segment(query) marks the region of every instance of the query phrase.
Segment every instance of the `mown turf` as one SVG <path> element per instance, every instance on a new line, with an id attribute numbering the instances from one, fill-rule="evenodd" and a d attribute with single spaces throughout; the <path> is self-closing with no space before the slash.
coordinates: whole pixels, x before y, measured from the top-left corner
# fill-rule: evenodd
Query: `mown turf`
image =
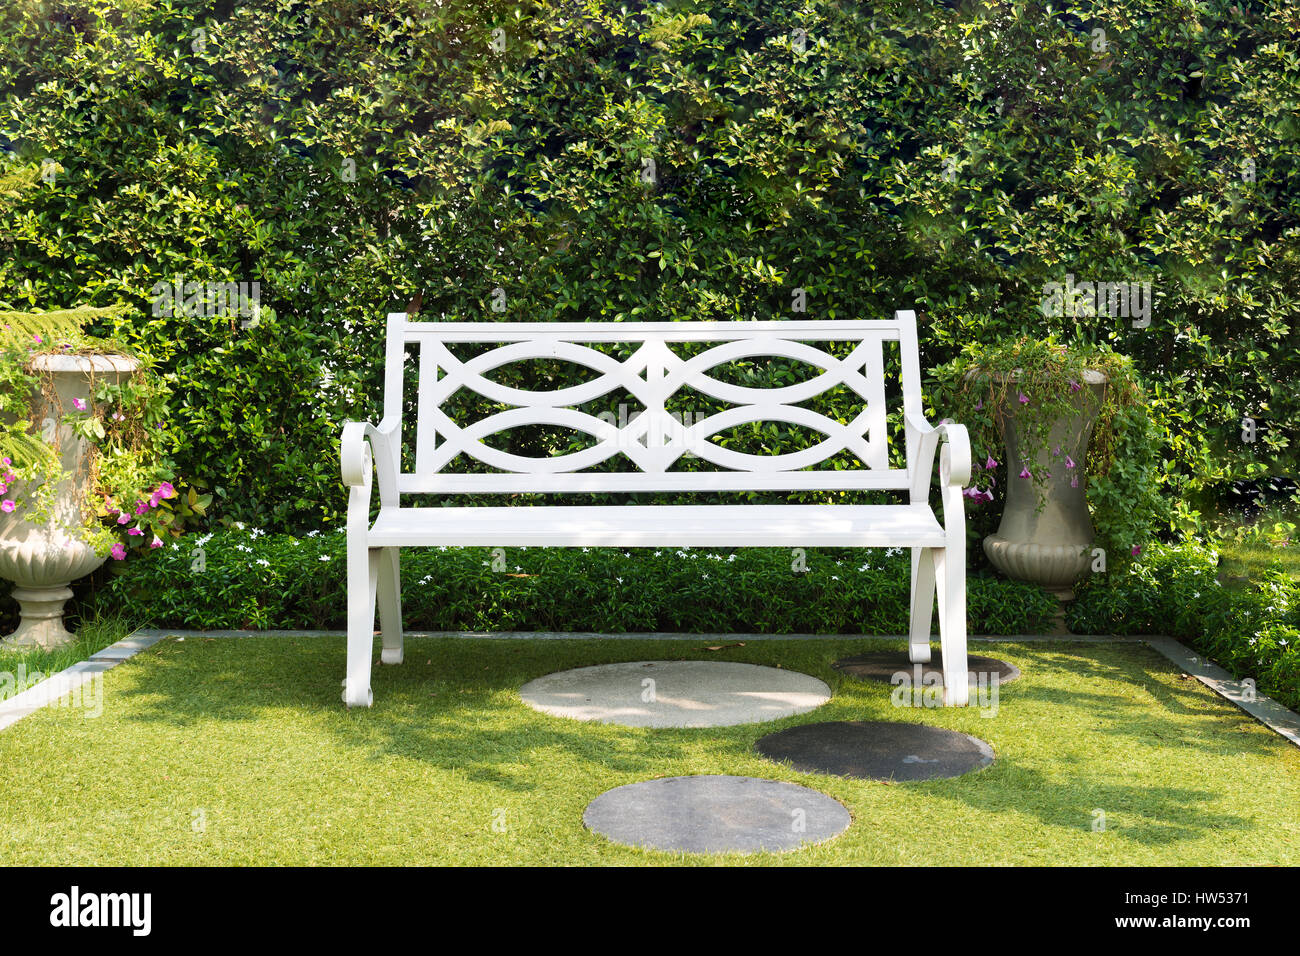
<path id="1" fill-rule="evenodd" d="M 997 711 L 893 708 L 889 686 L 841 679 L 829 666 L 838 657 L 892 645 L 880 640 L 763 641 L 711 653 L 704 641 L 555 641 L 411 639 L 405 665 L 376 669 L 374 709 L 346 711 L 341 704 L 342 639 L 167 639 L 107 674 L 102 717 L 87 719 L 74 709 L 47 709 L 0 733 L 0 863 L 6 864 L 894 864 L 1300 864 L 1300 751 L 1257 724 L 1143 645 L 981 644 L 975 648 L 1014 662 L 1025 676 L 1001 689 Z M 624 659 L 727 659 L 779 665 L 819 676 L 836 692 L 818 711 L 767 724 L 702 730 L 628 729 L 569 721 L 536 713 L 519 702 L 516 689 L 527 680 L 558 669 Z M 810 785 L 844 802 L 854 817 L 848 832 L 825 844 L 790 853 L 743 856 L 676 855 L 619 847 L 583 829 L 584 805 L 608 788 L 653 777 L 708 773 L 762 776 Z M 945 782 L 889 784 L 798 773 L 755 756 L 751 746 L 765 733 L 803 723 L 853 719 L 917 721 L 968 732 L 989 741 L 998 756 L 991 768 Z"/>

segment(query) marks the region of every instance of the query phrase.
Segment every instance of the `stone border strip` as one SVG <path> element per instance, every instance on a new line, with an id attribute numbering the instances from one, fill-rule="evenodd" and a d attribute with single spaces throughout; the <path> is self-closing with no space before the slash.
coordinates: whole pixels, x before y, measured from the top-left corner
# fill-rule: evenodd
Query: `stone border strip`
<path id="1" fill-rule="evenodd" d="M 25 717 L 63 698 L 75 695 L 86 683 L 161 640 L 165 635 L 137 631 L 127 638 L 101 649 L 87 659 L 49 676 L 32 687 L 0 702 L 0 732 Z"/>
<path id="2" fill-rule="evenodd" d="M 1300 748 L 1300 715 L 1263 695 L 1255 693 L 1242 681 L 1234 680 L 1226 671 L 1171 638 L 1160 636 L 1082 635 L 1055 635 L 971 636 L 972 641 L 1019 643 L 1144 643 L 1169 659 L 1218 694 L 1296 746 Z M 0 731 L 31 713 L 68 694 L 96 673 L 101 673 L 166 637 L 231 638 L 254 637 L 346 637 L 346 631 L 314 630 L 231 630 L 139 629 L 126 638 L 13 697 L 0 702 Z M 409 631 L 407 637 L 558 640 L 571 639 L 679 640 L 725 644 L 764 640 L 823 640 L 854 639 L 853 635 L 797 634 L 694 634 L 647 632 L 598 635 L 587 632 L 552 632 L 506 631 L 501 632 Z M 864 640 L 908 641 L 905 635 L 858 636 Z M 58 677 L 68 682 L 66 687 L 51 683 Z"/>

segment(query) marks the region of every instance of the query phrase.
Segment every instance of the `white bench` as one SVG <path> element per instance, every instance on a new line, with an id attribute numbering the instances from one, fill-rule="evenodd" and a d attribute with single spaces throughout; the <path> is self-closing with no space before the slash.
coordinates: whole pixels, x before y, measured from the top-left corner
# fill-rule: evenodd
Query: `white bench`
<path id="1" fill-rule="evenodd" d="M 912 662 L 930 661 L 930 625 L 937 586 L 946 703 L 968 704 L 965 597 L 965 533 L 962 488 L 970 479 L 971 455 L 964 425 L 929 425 L 923 418 L 914 312 L 902 311 L 886 321 L 770 321 L 617 323 L 412 322 L 404 312 L 388 316 L 383 420 L 378 424 L 346 423 L 341 440 L 342 479 L 350 488 L 347 519 L 348 639 L 343 699 L 348 706 L 370 706 L 376 597 L 382 632 L 381 662 L 397 665 L 403 657 L 398 549 L 411 546 L 770 547 L 910 547 L 912 555 L 909 655 Z M 885 505 L 782 505 L 402 507 L 403 494 L 851 490 L 906 490 L 909 503 Z M 783 420 L 827 436 L 815 446 L 781 456 L 756 456 L 721 447 L 707 439 L 743 423 Z M 536 424 L 566 427 L 595 436 L 599 442 L 579 452 L 550 458 L 515 456 L 483 444 L 483 439 L 504 429 Z M 483 374 L 513 362 L 540 358 L 568 360 L 601 373 L 595 380 L 549 392 L 523 391 L 486 379 Z M 721 363 L 778 355 L 808 363 L 824 371 L 797 384 L 772 389 L 739 387 L 706 374 Z M 899 342 L 906 469 L 889 467 L 883 342 Z M 403 364 L 408 342 L 418 345 L 418 389 L 413 472 L 401 472 Z M 513 408 L 462 427 L 442 411 L 442 402 L 462 387 Z M 843 383 L 861 399 L 862 412 L 845 425 L 796 404 Z M 668 398 L 685 387 L 732 406 L 688 425 L 664 409 Z M 645 411 L 630 421 L 615 422 L 573 408 L 618 390 L 634 395 Z M 442 469 L 463 453 L 498 472 L 454 475 Z M 939 439 L 946 439 L 940 457 L 941 525 L 928 501 Z M 809 469 L 846 449 L 866 467 L 850 470 Z M 638 471 L 611 473 L 583 471 L 619 453 L 632 460 Z M 462 363 L 447 345 L 488 342 L 494 347 Z M 625 343 L 634 349 L 624 362 L 587 346 L 592 343 Z M 687 451 L 715 470 L 671 471 L 673 464 Z M 717 343 L 689 360 L 672 350 L 673 343 Z M 847 359 L 835 358 L 815 343 L 855 342 Z M 380 498 L 378 518 L 370 524 L 372 460 Z"/>

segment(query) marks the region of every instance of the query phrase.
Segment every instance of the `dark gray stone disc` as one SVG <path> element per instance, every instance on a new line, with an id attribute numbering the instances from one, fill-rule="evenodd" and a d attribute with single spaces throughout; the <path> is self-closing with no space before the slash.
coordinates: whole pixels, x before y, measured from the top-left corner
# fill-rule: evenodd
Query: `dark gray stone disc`
<path id="1" fill-rule="evenodd" d="M 788 763 L 800 771 L 876 780 L 914 781 L 953 777 L 988 766 L 995 759 L 992 749 L 986 742 L 966 734 L 924 725 L 898 722 L 827 722 L 803 725 L 763 737 L 755 745 L 756 751 L 766 757 Z"/>
<path id="2" fill-rule="evenodd" d="M 941 653 L 936 652 L 930 663 L 916 664 L 910 662 L 906 651 L 880 651 L 837 660 L 832 666 L 842 673 L 858 679 L 898 684 L 897 674 L 904 673 L 914 687 L 943 686 Z M 968 655 L 967 661 L 971 684 L 991 685 L 991 675 L 997 673 L 999 685 L 1018 679 L 1022 674 L 1016 666 L 1004 661 L 984 656 Z M 918 666 L 922 680 L 916 680 Z M 936 675 L 938 683 L 934 684 L 931 675 Z"/>
<path id="3" fill-rule="evenodd" d="M 622 786 L 601 794 L 587 806 L 583 816 L 584 825 L 614 842 L 647 849 L 708 853 L 729 852 L 786 851 L 828 840 L 843 832 L 852 821 L 846 807 L 820 792 L 790 783 L 755 778 L 720 775 L 703 775 L 659 779 Z"/>

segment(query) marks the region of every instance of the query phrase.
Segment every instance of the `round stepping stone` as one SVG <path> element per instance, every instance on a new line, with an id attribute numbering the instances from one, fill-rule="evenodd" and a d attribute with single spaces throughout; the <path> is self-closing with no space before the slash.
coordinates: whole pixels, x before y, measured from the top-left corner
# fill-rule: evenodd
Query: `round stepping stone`
<path id="1" fill-rule="evenodd" d="M 828 701 L 831 689 L 822 681 L 798 672 L 737 662 L 691 661 L 646 661 L 609 664 L 580 668 L 551 674 L 529 682 L 519 690 L 524 702 L 537 710 L 561 717 L 638 727 L 677 728 L 715 727 L 769 721 L 810 711 Z"/>
<path id="2" fill-rule="evenodd" d="M 703 775 L 659 779 L 618 787 L 599 796 L 588 805 L 583 816 L 585 826 L 618 844 L 657 850 L 709 853 L 732 852 L 782 852 L 829 840 L 844 831 L 852 820 L 845 806 L 822 793 L 790 783 L 739 776 Z"/>
<path id="3" fill-rule="evenodd" d="M 898 722 L 827 722 L 803 725 L 763 737 L 755 745 L 756 751 L 765 757 L 788 763 L 800 771 L 874 780 L 915 781 L 953 777 L 988 766 L 994 759 L 993 750 L 986 742 L 966 734 L 924 725 Z"/>
<path id="4" fill-rule="evenodd" d="M 906 651 L 883 651 L 868 653 L 836 661 L 832 666 L 840 672 L 857 679 L 896 684 L 895 675 L 901 673 L 906 674 L 913 687 L 923 688 L 927 686 L 943 687 L 942 653 L 934 654 L 931 662 L 923 664 L 911 663 Z M 968 655 L 968 670 L 971 685 L 992 685 L 992 674 L 997 673 L 999 685 L 1019 679 L 1021 673 L 1017 667 L 1005 661 L 984 656 Z M 921 680 L 916 680 L 919 672 Z"/>

